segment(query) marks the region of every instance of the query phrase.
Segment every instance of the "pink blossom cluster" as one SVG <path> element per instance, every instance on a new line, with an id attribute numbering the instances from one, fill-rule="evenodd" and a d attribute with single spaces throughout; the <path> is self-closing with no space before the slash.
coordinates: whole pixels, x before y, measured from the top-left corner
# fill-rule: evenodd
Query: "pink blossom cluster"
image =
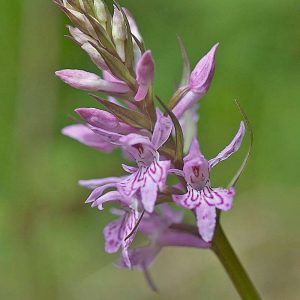
<path id="1" fill-rule="evenodd" d="M 127 9 L 114 5 L 112 14 L 105 2 L 100 0 L 89 1 L 81 0 L 77 1 L 55 0 L 56 4 L 63 10 L 73 23 L 74 27 L 69 26 L 70 38 L 84 50 L 99 70 L 96 74 L 80 70 L 67 69 L 55 72 L 57 76 L 66 83 L 74 88 L 94 93 L 94 98 L 101 104 L 103 108 L 79 108 L 74 111 L 83 119 L 82 123 L 69 126 L 63 129 L 63 134 L 100 151 L 108 153 L 120 147 L 127 163 L 122 165 L 124 172 L 123 176 L 79 181 L 80 185 L 93 191 L 85 202 L 102 211 L 106 203 L 111 202 L 117 207 L 112 210 L 117 219 L 104 228 L 105 252 L 114 253 L 121 250 L 120 267 L 147 269 L 163 247 L 172 246 L 209 248 L 213 240 L 218 210 L 225 211 L 231 210 L 235 193 L 234 187 L 224 188 L 215 188 L 211 186 L 210 176 L 211 170 L 220 162 L 226 159 L 239 149 L 245 133 L 245 127 L 243 121 L 231 143 L 214 158 L 206 159 L 202 153 L 197 137 L 198 119 L 198 103 L 208 92 L 214 75 L 217 44 L 198 62 L 193 71 L 189 72 L 189 63 L 185 60 L 185 76 L 168 104 L 161 103 L 161 109 L 155 106 L 153 86 L 155 75 L 155 64 L 150 50 L 146 50 L 139 30 L 132 16 Z M 171 206 L 176 206 L 190 210 L 195 214 L 198 232 L 185 229 L 189 226 L 183 223 L 183 211 L 174 210 Z M 149 242 L 145 247 L 132 247 L 136 234 L 144 234 Z M 169 177 L 177 178 L 177 184 L 170 184 Z"/>

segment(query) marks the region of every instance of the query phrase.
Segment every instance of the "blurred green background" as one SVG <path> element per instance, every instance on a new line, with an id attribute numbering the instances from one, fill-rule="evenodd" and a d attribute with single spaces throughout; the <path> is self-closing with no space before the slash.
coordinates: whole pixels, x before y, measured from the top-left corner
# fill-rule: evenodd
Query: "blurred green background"
<path id="1" fill-rule="evenodd" d="M 145 284 L 141 273 L 114 269 L 113 262 L 118 258 L 104 253 L 103 246 L 102 228 L 111 218 L 108 212 L 100 213 L 83 204 L 89 192 L 77 186 L 77 180 L 123 174 L 120 165 L 121 159 L 118 151 L 112 155 L 101 154 L 60 135 L 60 128 L 71 123 L 67 116 L 77 107 L 92 107 L 98 105 L 84 93 L 64 85 L 54 75 L 55 69 L 74 68 L 96 71 L 86 55 L 70 41 L 64 38 L 66 19 L 49 0 L 16 0 L 1 2 L 0 19 L 1 46 L 0 51 L 0 109 L 1 113 L 0 160 L 0 299 L 75 299 L 105 300 L 118 299 L 231 299 L 239 299 L 222 267 L 213 254 L 207 251 L 180 249 L 164 249 L 151 271 L 161 291 L 159 296 L 154 295 Z M 300 3 L 295 0 L 227 0 L 147 1 L 121 0 L 121 4 L 129 8 L 135 16 L 148 48 L 152 49 L 157 65 L 155 87 L 156 93 L 166 100 L 173 92 L 174 83 L 178 82 L 182 66 L 175 34 L 181 36 L 188 50 L 192 65 L 216 42 L 220 41 L 215 78 L 209 93 L 201 103 L 200 139 L 204 153 L 210 158 L 228 143 L 237 129 L 240 117 L 232 100 L 238 98 L 252 120 L 255 136 L 255 150 L 250 164 L 239 184 L 234 210 L 224 215 L 223 221 L 225 229 L 241 259 L 265 299 L 300 299 L 299 187 L 300 145 L 299 133 L 300 89 Z M 240 153 L 218 167 L 213 174 L 213 185 L 226 185 L 241 161 L 246 149 L 246 142 Z"/>

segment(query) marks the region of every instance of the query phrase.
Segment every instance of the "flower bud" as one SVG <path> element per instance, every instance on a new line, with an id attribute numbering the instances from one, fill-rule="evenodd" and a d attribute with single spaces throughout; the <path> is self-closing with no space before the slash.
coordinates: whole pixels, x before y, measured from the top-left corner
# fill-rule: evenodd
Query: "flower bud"
<path id="1" fill-rule="evenodd" d="M 55 73 L 61 80 L 73 87 L 77 89 L 89 91 L 100 91 L 110 93 L 127 93 L 129 90 L 128 86 L 124 83 L 118 83 L 106 81 L 102 79 L 95 74 L 84 71 L 78 70 L 62 70 Z"/>
<path id="2" fill-rule="evenodd" d="M 127 38 L 126 28 L 123 16 L 119 9 L 115 7 L 114 9 L 114 13 L 112 23 L 112 33 L 113 39 L 115 43 L 117 52 L 120 57 L 124 62 L 125 60 L 125 41 Z"/>
<path id="3" fill-rule="evenodd" d="M 69 9 L 67 9 L 72 18 L 73 23 L 80 25 L 80 27 L 85 28 L 88 32 L 93 38 L 97 39 L 97 35 L 93 27 L 87 17 L 83 14 L 73 9 L 67 8 Z"/>
<path id="4" fill-rule="evenodd" d="M 109 112 L 93 108 L 79 108 L 74 111 L 77 113 L 89 124 L 94 127 L 100 128 L 105 130 L 108 131 L 121 134 L 127 134 L 132 133 L 137 131 L 132 127 L 120 121 L 117 117 L 110 113 Z"/>
<path id="5" fill-rule="evenodd" d="M 188 91 L 182 98 L 172 111 L 178 119 L 189 109 L 201 99 L 207 92 L 209 88 L 214 75 L 215 67 L 215 53 L 217 48 L 219 44 L 216 44 L 199 62 L 191 74 L 189 81 L 189 83 L 187 87 Z"/>
<path id="6" fill-rule="evenodd" d="M 208 90 L 210 86 L 214 74 L 215 68 L 215 53 L 217 48 L 219 44 L 217 44 L 213 46 L 213 47 L 199 62 L 191 74 L 189 85 L 190 88 L 193 92 L 201 94 L 205 94 Z"/>
<path id="7" fill-rule="evenodd" d="M 100 0 L 94 0 L 94 10 L 97 18 L 103 28 L 106 29 L 107 17 L 105 4 Z"/>
<path id="8" fill-rule="evenodd" d="M 68 26 L 68 29 L 71 35 L 74 39 L 75 41 L 81 45 L 82 45 L 89 42 L 98 43 L 95 40 L 84 33 L 79 29 L 71 26 Z"/>
<path id="9" fill-rule="evenodd" d="M 135 100 L 138 101 L 144 100 L 152 83 L 154 79 L 154 62 L 152 56 L 151 51 L 146 51 L 138 62 L 136 71 L 137 77 L 137 82 L 139 85 L 138 91 L 135 97 Z"/>
<path id="10" fill-rule="evenodd" d="M 89 43 L 84 43 L 81 47 L 89 56 L 94 64 L 100 69 L 103 70 L 107 70 L 108 68 L 104 60 L 99 52 Z"/>

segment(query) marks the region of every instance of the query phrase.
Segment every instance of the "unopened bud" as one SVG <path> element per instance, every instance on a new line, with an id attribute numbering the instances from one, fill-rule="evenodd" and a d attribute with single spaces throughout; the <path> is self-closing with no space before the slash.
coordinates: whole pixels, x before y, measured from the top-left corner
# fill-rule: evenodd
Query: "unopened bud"
<path id="1" fill-rule="evenodd" d="M 117 52 L 120 57 L 124 62 L 125 60 L 125 41 L 127 38 L 126 28 L 123 16 L 119 9 L 115 7 L 114 9 L 114 13 L 112 23 L 112 33 L 113 39 L 115 43 Z"/>
<path id="2" fill-rule="evenodd" d="M 74 39 L 75 41 L 81 45 L 91 42 L 96 44 L 97 43 L 96 40 L 95 40 L 81 31 L 80 29 L 70 26 L 68 26 L 68 29 L 71 35 Z"/>
<path id="3" fill-rule="evenodd" d="M 189 86 L 191 90 L 197 93 L 204 94 L 208 91 L 214 74 L 215 68 L 215 53 L 219 44 L 215 44 L 212 48 L 199 62 L 191 74 L 190 80 L 189 82 Z"/>
<path id="4" fill-rule="evenodd" d="M 108 68 L 104 60 L 99 52 L 89 43 L 84 43 L 81 47 L 89 56 L 92 61 L 99 69 L 103 70 L 107 70 Z"/>
<path id="5" fill-rule="evenodd" d="M 72 16 L 75 20 L 74 23 L 76 24 L 77 22 L 79 26 L 80 24 L 80 27 L 85 28 L 92 37 L 97 39 L 97 35 L 93 27 L 87 17 L 83 14 L 73 9 L 68 9 L 68 11 Z"/>
<path id="6" fill-rule="evenodd" d="M 94 0 L 94 9 L 96 16 L 102 27 L 106 29 L 107 17 L 105 4 L 100 0 Z"/>
<path id="7" fill-rule="evenodd" d="M 135 132 L 136 130 L 132 127 L 120 121 L 117 117 L 110 113 L 109 112 L 93 108 L 79 108 L 74 111 L 77 113 L 89 124 L 94 127 L 113 132 L 121 134 L 127 134 Z"/>
<path id="8" fill-rule="evenodd" d="M 137 77 L 137 82 L 139 85 L 138 91 L 135 97 L 135 100 L 138 101 L 144 100 L 152 83 L 154 79 L 154 62 L 152 56 L 151 51 L 146 51 L 138 62 L 136 71 Z"/>
<path id="9" fill-rule="evenodd" d="M 101 79 L 98 75 L 84 71 L 80 70 L 62 70 L 55 73 L 61 80 L 73 87 L 77 89 L 89 91 L 100 91 L 110 93 L 116 93 L 121 94 L 129 92 L 129 87 L 124 83 L 119 83 L 111 82 Z"/>
<path id="10" fill-rule="evenodd" d="M 199 62 L 191 74 L 189 81 L 188 87 L 188 91 L 182 98 L 178 103 L 173 110 L 173 112 L 178 119 L 189 109 L 201 99 L 207 92 L 211 84 L 214 75 L 215 69 L 215 53 L 219 44 L 215 44 L 212 48 Z"/>

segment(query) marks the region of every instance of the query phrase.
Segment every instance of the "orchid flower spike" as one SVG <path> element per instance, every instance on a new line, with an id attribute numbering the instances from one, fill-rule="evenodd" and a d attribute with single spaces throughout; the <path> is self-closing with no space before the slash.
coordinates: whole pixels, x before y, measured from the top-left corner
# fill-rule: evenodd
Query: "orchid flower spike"
<path id="1" fill-rule="evenodd" d="M 233 187 L 228 189 L 218 188 L 212 188 L 210 182 L 210 172 L 212 168 L 222 161 L 226 159 L 239 149 L 245 133 L 245 126 L 242 121 L 238 132 L 230 144 L 214 158 L 208 161 L 205 158 L 201 152 L 198 141 L 194 139 L 191 145 L 189 153 L 184 159 L 184 165 L 183 170 L 171 170 L 168 172 L 181 176 L 186 180 L 188 193 L 181 195 L 173 195 L 173 200 L 181 206 L 188 209 L 195 210 L 199 232 L 204 241 L 208 242 L 212 241 L 216 223 L 216 208 L 225 211 L 231 209 L 235 191 Z"/>
<path id="2" fill-rule="evenodd" d="M 219 44 L 215 44 L 212 48 L 199 62 L 191 74 L 188 85 L 186 88 L 187 90 L 186 94 L 183 97 L 178 103 L 173 110 L 173 114 L 174 113 L 178 119 L 183 115 L 185 111 L 192 107 L 195 104 L 206 94 L 211 84 L 214 75 L 215 69 L 215 54 Z"/>

